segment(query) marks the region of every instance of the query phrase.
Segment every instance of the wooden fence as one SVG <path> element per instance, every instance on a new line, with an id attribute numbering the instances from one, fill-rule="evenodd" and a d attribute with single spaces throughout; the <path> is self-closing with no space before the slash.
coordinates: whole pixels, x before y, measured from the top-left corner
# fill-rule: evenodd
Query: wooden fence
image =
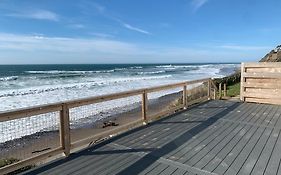
<path id="1" fill-rule="evenodd" d="M 240 98 L 242 101 L 251 102 L 262 103 L 277 104 L 281 105 L 281 63 L 266 63 L 262 62 L 264 63 L 242 63 L 241 66 L 241 83 Z"/>
<path id="2" fill-rule="evenodd" d="M 44 160 L 52 156 L 58 155 L 62 153 L 67 157 L 71 152 L 71 150 L 76 149 L 84 145 L 87 145 L 94 140 L 101 137 L 108 136 L 109 133 L 114 133 L 127 130 L 133 126 L 139 126 L 148 122 L 148 118 L 151 118 L 151 116 L 147 116 L 148 103 L 147 94 L 153 92 L 165 90 L 182 87 L 183 100 L 182 104 L 174 108 L 167 111 L 163 111 L 156 115 L 163 115 L 183 109 L 188 105 L 187 96 L 187 86 L 190 85 L 200 83 L 205 83 L 207 86 L 207 99 L 215 98 L 217 88 L 212 80 L 213 79 L 199 79 L 201 80 L 188 81 L 179 83 L 160 86 L 129 91 L 107 95 L 99 96 L 88 98 L 68 101 L 61 103 L 51 104 L 39 106 L 23 109 L 13 111 L 9 111 L 0 113 L 0 122 L 3 122 L 37 115 L 42 114 L 53 112 L 60 112 L 60 117 L 59 121 L 60 127 L 59 131 L 60 137 L 60 146 L 46 152 L 15 163 L 4 167 L 0 168 L 0 174 L 11 172 L 28 165 L 33 164 L 41 160 Z M 69 112 L 71 108 L 79 107 L 85 105 L 93 104 L 132 96 L 136 96 L 137 95 L 141 95 L 142 99 L 142 118 L 136 121 L 106 132 L 76 141 L 72 143 L 70 137 L 70 121 Z"/>

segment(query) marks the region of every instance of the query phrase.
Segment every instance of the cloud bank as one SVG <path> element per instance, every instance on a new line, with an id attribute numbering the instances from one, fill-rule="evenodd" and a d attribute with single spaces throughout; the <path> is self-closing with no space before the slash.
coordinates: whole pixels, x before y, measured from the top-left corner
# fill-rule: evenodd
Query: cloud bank
<path id="1" fill-rule="evenodd" d="M 229 45 L 207 46 L 198 48 L 194 47 L 160 47 L 156 45 L 145 45 L 115 40 L 108 38 L 78 38 L 56 37 L 49 37 L 42 35 L 26 35 L 6 33 L 0 33 L 0 62 L 3 64 L 39 64 L 46 63 L 50 64 L 63 63 L 140 63 L 171 63 L 171 59 L 173 63 L 196 62 L 210 62 L 211 59 L 214 62 L 233 62 L 233 58 L 240 58 L 234 61 L 240 62 L 244 59 L 258 59 L 266 53 L 270 47 Z"/>
<path id="2" fill-rule="evenodd" d="M 55 21 L 59 21 L 59 15 L 58 15 L 55 13 L 51 11 L 38 9 L 38 10 L 27 11 L 23 11 L 19 12 L 6 14 L 6 16 L 18 18 L 24 18 L 29 19 L 44 20 Z"/>

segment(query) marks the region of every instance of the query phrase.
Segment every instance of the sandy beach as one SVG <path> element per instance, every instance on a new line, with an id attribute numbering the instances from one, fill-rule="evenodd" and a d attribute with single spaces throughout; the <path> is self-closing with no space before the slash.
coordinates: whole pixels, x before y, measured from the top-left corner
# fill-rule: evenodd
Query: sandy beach
<path id="1" fill-rule="evenodd" d="M 55 131 L 41 132 L 10 141 L 0 144 L 0 158 L 16 158 L 21 160 L 38 154 L 43 153 L 49 150 L 59 147 L 60 141 L 59 134 L 58 130 Z M 141 104 L 139 104 L 134 108 L 125 112 L 121 112 L 106 118 L 93 123 L 81 128 L 71 129 L 71 142 L 73 142 L 95 135 L 123 126 L 127 124 L 141 119 Z M 182 92 L 178 92 L 172 94 L 166 95 L 156 99 L 149 100 L 148 111 L 148 116 L 152 116 L 160 112 L 165 111 L 176 106 L 181 104 L 182 100 Z M 203 84 L 202 86 L 188 91 L 188 94 L 196 94 L 192 96 L 188 96 L 189 100 L 197 99 L 206 95 L 204 87 L 202 89 Z M 104 123 L 109 121 L 113 122 L 119 126 L 109 126 L 104 128 Z M 92 143 L 96 143 L 100 141 L 105 138 L 98 138 L 97 140 L 93 140 Z"/>

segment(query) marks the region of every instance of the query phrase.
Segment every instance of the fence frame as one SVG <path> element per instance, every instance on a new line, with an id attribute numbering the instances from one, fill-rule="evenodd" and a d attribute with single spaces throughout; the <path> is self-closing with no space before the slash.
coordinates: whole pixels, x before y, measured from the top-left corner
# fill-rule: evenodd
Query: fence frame
<path id="1" fill-rule="evenodd" d="M 153 118 L 170 114 L 181 109 L 186 109 L 187 106 L 191 104 L 187 100 L 187 86 L 190 85 L 200 83 L 207 83 L 208 87 L 208 94 L 205 100 L 216 99 L 216 93 L 218 90 L 216 86 L 211 78 L 205 78 L 207 79 L 202 79 L 171 84 L 154 87 L 140 89 L 111 94 L 107 95 L 97 96 L 92 97 L 73 100 L 63 102 L 37 106 L 15 110 L 0 112 L 0 122 L 8 121 L 32 116 L 42 114 L 53 112 L 60 112 L 59 123 L 60 127 L 59 131 L 60 137 L 60 145 L 59 147 L 20 161 L 0 168 L 0 174 L 5 174 L 16 170 L 28 165 L 33 164 L 37 162 L 59 154 L 64 153 L 66 157 L 70 155 L 72 149 L 76 149 L 82 146 L 89 144 L 88 142 L 101 137 L 105 137 L 109 133 L 115 133 L 128 130 L 127 129 L 149 123 L 148 118 Z M 79 140 L 72 143 L 70 137 L 70 127 L 69 110 L 72 108 L 92 104 L 128 97 L 138 95 L 142 95 L 142 118 L 136 121 L 132 122 L 120 127 Z M 148 99 L 147 97 L 148 93 L 171 89 L 181 87 L 183 88 L 183 104 L 168 110 L 160 112 L 151 116 L 147 116 L 148 104 Z M 212 98 L 211 90 L 213 86 L 214 95 Z M 201 101 L 197 99 L 198 100 L 193 101 L 197 103 Z"/>
<path id="2" fill-rule="evenodd" d="M 280 84 L 276 83 L 276 79 L 281 81 L 281 63 L 275 62 L 265 62 L 259 63 L 241 63 L 241 77 L 240 96 L 240 100 L 243 101 L 248 102 L 263 103 L 276 104 L 280 105 L 281 103 L 281 97 L 278 95 L 274 95 L 273 92 L 279 90 L 281 91 L 281 86 Z M 261 91 L 265 89 L 267 89 L 272 91 L 272 93 L 264 93 Z M 258 83 L 256 82 L 250 82 L 251 78 L 252 80 L 254 79 L 259 81 Z M 254 91 L 252 92 L 247 92 L 247 88 L 251 89 Z M 264 72 L 258 71 L 258 69 L 262 69 L 266 70 Z M 250 72 L 247 71 L 250 69 Z M 275 69 L 279 69 L 278 71 Z"/>

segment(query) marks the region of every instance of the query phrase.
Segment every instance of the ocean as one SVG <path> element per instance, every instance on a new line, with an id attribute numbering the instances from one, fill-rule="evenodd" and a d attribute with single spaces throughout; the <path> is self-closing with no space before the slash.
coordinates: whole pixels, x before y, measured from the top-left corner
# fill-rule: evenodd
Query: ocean
<path id="1" fill-rule="evenodd" d="M 184 81 L 213 77 L 222 77 L 234 73 L 240 65 L 232 63 L 230 64 L 105 64 L 57 65 L 0 65 L 0 111 L 14 110 L 25 107 L 58 102 L 113 93 L 142 88 L 162 85 Z M 128 110 L 130 105 L 140 102 L 140 97 L 133 97 L 93 105 L 95 110 L 88 113 L 88 111 L 82 111 L 78 108 L 71 111 L 71 122 L 76 124 L 80 127 L 86 124 L 108 116 L 116 111 Z M 3 137 L 0 136 L 0 143 L 6 141 L 44 130 L 49 130 L 53 127 L 51 119 L 42 125 L 37 123 L 48 120 L 48 116 L 43 116 L 37 120 L 21 119 L 13 121 L 5 122 L 0 123 L 0 132 Z M 172 91 L 164 91 L 166 92 L 149 94 L 149 99 L 155 99 Z M 174 92 L 182 90 L 175 88 Z M 105 114 L 107 112 L 108 115 L 98 115 L 101 113 Z M 21 126 L 20 127 L 15 123 L 19 122 Z M 4 135 L 9 132 L 11 135 Z M 29 131 L 32 126 L 32 132 Z"/>
<path id="2" fill-rule="evenodd" d="M 8 110 L 31 106 L 81 98 L 106 94 L 141 88 L 161 85 L 189 80 L 212 77 L 222 77 L 232 73 L 240 66 L 237 64 L 103 64 L 83 64 L 79 65 L 0 65 L 0 101 L 1 99 L 0 111 Z"/>

